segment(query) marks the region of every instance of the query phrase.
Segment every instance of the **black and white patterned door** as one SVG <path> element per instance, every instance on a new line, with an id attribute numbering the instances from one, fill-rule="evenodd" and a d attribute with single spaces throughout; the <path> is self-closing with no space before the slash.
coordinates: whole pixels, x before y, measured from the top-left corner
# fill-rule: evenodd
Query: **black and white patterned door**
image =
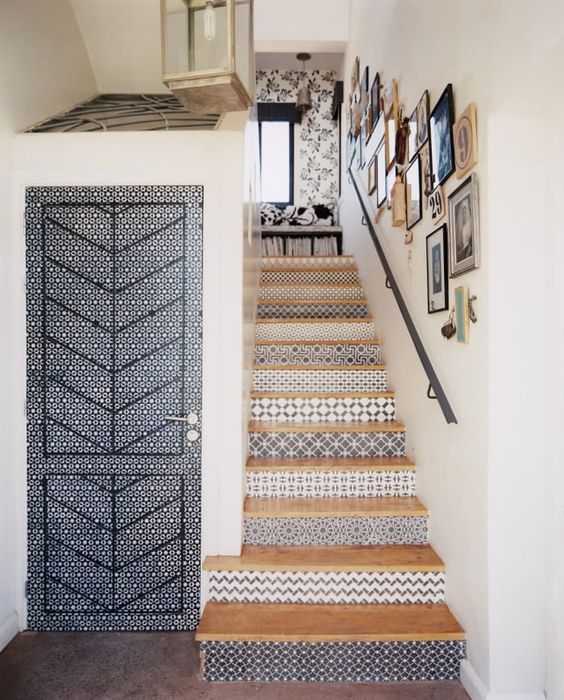
<path id="1" fill-rule="evenodd" d="M 129 187 L 43 187 L 26 189 L 28 373 L 28 622 L 30 629 L 70 630 L 113 629 L 190 629 L 196 626 L 199 613 L 200 523 L 202 262 L 203 188 L 197 186 Z M 190 424 L 169 417 L 190 417 Z"/>

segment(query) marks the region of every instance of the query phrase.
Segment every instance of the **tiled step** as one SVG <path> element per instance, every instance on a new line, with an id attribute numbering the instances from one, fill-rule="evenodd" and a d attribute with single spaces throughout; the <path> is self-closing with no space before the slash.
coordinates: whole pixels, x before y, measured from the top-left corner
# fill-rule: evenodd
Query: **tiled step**
<path id="1" fill-rule="evenodd" d="M 253 422 L 249 423 L 249 457 L 259 457 L 297 458 L 302 457 L 400 457 L 405 455 L 405 427 L 394 421 L 381 423 L 346 423 L 342 422 L 318 424 L 304 423 L 275 423 Z"/>
<path id="2" fill-rule="evenodd" d="M 253 372 L 253 391 L 270 392 L 372 392 L 385 392 L 387 388 L 387 373 L 385 367 L 380 365 L 370 367 L 364 366 L 343 367 L 325 366 L 294 366 L 278 367 L 268 366 L 255 368 Z"/>
<path id="3" fill-rule="evenodd" d="M 395 398 L 392 392 L 359 392 L 349 391 L 340 393 L 304 392 L 300 393 L 292 392 L 266 392 L 252 391 L 251 396 L 251 418 L 257 421 L 328 422 L 341 421 L 350 422 L 389 421 L 395 419 Z"/>
<path id="4" fill-rule="evenodd" d="M 323 301 L 354 300 L 364 302 L 365 298 L 363 287 L 357 284 L 323 285 L 303 284 L 286 285 L 265 284 L 260 287 L 260 301 L 276 301 L 293 300 L 300 301 L 306 299 L 310 300 Z"/>
<path id="5" fill-rule="evenodd" d="M 356 267 L 334 269 L 328 268 L 305 267 L 302 269 L 281 269 L 263 268 L 261 275 L 261 283 L 292 284 L 359 284 L 359 276 Z"/>
<path id="6" fill-rule="evenodd" d="M 444 565 L 430 546 L 312 547 L 255 547 L 246 545 L 240 557 L 219 556 L 206 558 L 203 568 L 208 574 L 210 600 L 225 602 L 336 604 L 371 604 L 444 603 Z"/>
<path id="7" fill-rule="evenodd" d="M 364 318 L 369 314 L 365 302 L 347 300 L 343 301 L 331 301 L 327 302 L 310 300 L 302 301 L 288 301 L 284 302 L 276 301 L 261 302 L 257 309 L 257 319 L 303 318 Z"/>
<path id="8" fill-rule="evenodd" d="M 354 257 L 350 255 L 340 255 L 338 256 L 270 256 L 263 259 L 263 269 L 311 268 L 330 268 L 355 267 Z"/>
<path id="9" fill-rule="evenodd" d="M 259 320 L 256 325 L 256 333 L 255 337 L 257 341 L 295 341 L 308 340 L 312 341 L 335 340 L 341 341 L 354 340 L 373 340 L 375 336 L 373 321 L 369 318 L 360 320 L 355 318 L 334 320 L 321 319 L 291 320 Z"/>
<path id="10" fill-rule="evenodd" d="M 380 348 L 377 340 L 353 340 L 291 341 L 267 341 L 257 342 L 255 346 L 255 365 L 259 366 L 268 365 L 337 365 L 341 366 L 364 365 L 376 365 L 380 363 Z"/>
<path id="11" fill-rule="evenodd" d="M 302 681 L 329 682 L 355 682 L 443 680 L 459 678 L 460 660 L 465 656 L 464 632 L 445 605 L 322 605 L 221 603 L 212 602 L 207 604 L 196 635 L 204 655 L 203 673 L 205 680 L 216 681 L 280 682 Z"/>
<path id="12" fill-rule="evenodd" d="M 392 545 L 401 544 L 416 545 L 427 544 L 428 532 L 428 511 L 415 497 L 405 498 L 394 497 L 386 498 L 247 498 L 244 507 L 244 543 L 255 545 L 290 545 L 294 546 L 327 545 Z"/>

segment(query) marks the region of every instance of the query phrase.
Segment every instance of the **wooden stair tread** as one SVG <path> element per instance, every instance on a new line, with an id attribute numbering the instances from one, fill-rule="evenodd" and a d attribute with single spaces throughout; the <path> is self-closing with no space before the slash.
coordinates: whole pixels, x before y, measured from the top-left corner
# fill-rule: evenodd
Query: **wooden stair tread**
<path id="1" fill-rule="evenodd" d="M 376 339 L 357 340 L 359 339 L 341 340 L 324 339 L 320 340 L 259 340 L 255 341 L 255 345 L 310 345 L 314 346 L 319 345 L 373 345 L 377 346 L 381 343 Z"/>
<path id="2" fill-rule="evenodd" d="M 465 640 L 463 629 L 444 604 L 361 605 L 345 604 L 330 605 L 231 603 L 208 602 L 205 609 L 196 634 L 197 641 L 225 640 L 314 642 L 333 641 L 400 641 Z"/>
<path id="3" fill-rule="evenodd" d="M 291 458 L 249 457 L 247 461 L 247 471 L 322 471 L 343 470 L 362 471 L 367 470 L 394 471 L 415 470 L 415 464 L 406 457 L 359 457 Z"/>
<path id="4" fill-rule="evenodd" d="M 244 545 L 240 556 L 207 556 L 203 566 L 204 570 L 241 571 L 348 572 L 382 572 L 391 571 L 414 572 L 441 572 L 445 570 L 444 564 L 430 545 L 382 545 L 362 546 L 358 545 L 340 546 L 260 546 Z"/>
<path id="5" fill-rule="evenodd" d="M 269 324 L 308 323 L 312 324 L 333 323 L 341 324 L 356 323 L 371 323 L 374 319 L 370 316 L 365 316 L 361 317 L 351 317 L 336 318 L 320 317 L 312 318 L 306 317 L 286 318 L 264 319 L 260 318 L 256 320 L 256 324 Z"/>
<path id="6" fill-rule="evenodd" d="M 360 433 L 379 432 L 405 432 L 406 428 L 403 424 L 396 421 L 376 422 L 378 421 L 364 422 L 309 422 L 305 423 L 299 422 L 270 422 L 250 421 L 248 426 L 249 432 L 267 432 L 306 433 L 310 432 L 317 433 L 340 432 Z"/>
<path id="7" fill-rule="evenodd" d="M 365 365 L 302 365 L 254 365 L 252 369 L 259 370 L 292 371 L 348 371 L 352 372 L 357 371 L 372 371 L 376 370 L 383 371 L 386 369 L 386 365 L 381 364 Z"/>
<path id="8" fill-rule="evenodd" d="M 337 391 L 284 392 L 255 391 L 250 391 L 250 398 L 370 398 L 394 398 L 394 392 L 388 391 L 379 392 Z"/>
<path id="9" fill-rule="evenodd" d="M 323 497 L 315 498 L 264 498 L 246 497 L 244 504 L 244 514 L 246 518 L 255 517 L 269 518 L 292 517 L 373 517 L 396 516 L 428 516 L 428 511 L 416 497 L 393 497 L 343 497 L 327 498 Z"/>

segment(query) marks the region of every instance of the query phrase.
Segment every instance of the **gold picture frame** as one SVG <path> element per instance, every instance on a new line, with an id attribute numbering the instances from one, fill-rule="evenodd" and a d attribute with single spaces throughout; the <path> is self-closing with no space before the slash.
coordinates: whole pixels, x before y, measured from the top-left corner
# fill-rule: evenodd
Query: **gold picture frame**
<path id="1" fill-rule="evenodd" d="M 455 157 L 456 177 L 461 180 L 478 162 L 477 127 L 476 107 L 475 103 L 471 103 L 466 108 L 460 117 L 455 123 L 453 129 L 454 151 Z"/>

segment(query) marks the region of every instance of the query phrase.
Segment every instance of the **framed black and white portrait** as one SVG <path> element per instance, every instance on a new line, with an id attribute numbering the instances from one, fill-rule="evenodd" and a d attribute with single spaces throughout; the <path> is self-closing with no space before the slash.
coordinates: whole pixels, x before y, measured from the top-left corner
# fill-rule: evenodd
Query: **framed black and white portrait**
<path id="1" fill-rule="evenodd" d="M 455 163 L 452 128 L 454 119 L 454 106 L 452 85 L 448 84 L 430 115 L 429 122 L 429 135 L 431 147 L 431 169 L 432 189 L 445 182 L 455 169 Z"/>
<path id="2" fill-rule="evenodd" d="M 379 73 L 376 73 L 370 89 L 370 97 L 369 101 L 371 109 L 371 132 L 373 131 L 380 116 L 381 109 L 380 98 L 380 78 Z"/>
<path id="3" fill-rule="evenodd" d="M 377 183 L 377 206 L 380 207 L 386 200 L 387 187 L 386 186 L 386 176 L 387 172 L 386 165 L 386 153 L 385 142 L 382 141 L 376 152 Z"/>
<path id="4" fill-rule="evenodd" d="M 417 105 L 413 114 L 415 123 L 414 128 L 414 137 L 415 141 L 414 145 L 417 152 L 427 141 L 429 133 L 429 94 L 427 90 L 425 90 Z M 413 156 L 414 152 L 410 155 Z"/>
<path id="5" fill-rule="evenodd" d="M 428 310 L 429 314 L 448 309 L 448 268 L 447 245 L 447 228 L 445 223 L 426 237 L 427 279 L 427 288 Z"/>
<path id="6" fill-rule="evenodd" d="M 478 182 L 476 173 L 472 173 L 449 197 L 450 239 L 450 275 L 453 277 L 480 266 L 479 202 L 478 197 Z"/>
<path id="7" fill-rule="evenodd" d="M 421 220 L 422 216 L 422 195 L 421 180 L 420 159 L 417 155 L 406 171 L 405 178 L 406 208 L 406 226 L 408 230 Z"/>

